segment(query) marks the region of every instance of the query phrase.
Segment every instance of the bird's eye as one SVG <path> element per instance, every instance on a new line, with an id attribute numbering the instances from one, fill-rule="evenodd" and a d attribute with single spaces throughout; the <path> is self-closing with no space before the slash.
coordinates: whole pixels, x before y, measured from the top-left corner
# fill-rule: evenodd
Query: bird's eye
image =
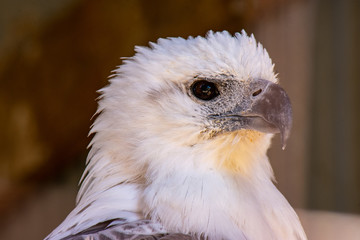
<path id="1" fill-rule="evenodd" d="M 198 98 L 202 100 L 210 100 L 214 98 L 219 95 L 219 92 L 215 84 L 211 82 L 209 82 L 205 80 L 201 80 L 193 83 L 191 88 L 194 95 Z"/>

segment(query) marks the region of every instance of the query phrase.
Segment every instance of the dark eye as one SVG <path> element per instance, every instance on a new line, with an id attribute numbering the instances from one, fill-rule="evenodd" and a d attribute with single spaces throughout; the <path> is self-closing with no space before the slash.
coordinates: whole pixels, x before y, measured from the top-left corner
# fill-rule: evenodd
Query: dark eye
<path id="1" fill-rule="evenodd" d="M 219 92 L 215 84 L 214 83 L 203 80 L 201 80 L 193 83 L 191 88 L 194 95 L 198 98 L 204 100 L 210 100 L 214 98 L 219 95 Z"/>

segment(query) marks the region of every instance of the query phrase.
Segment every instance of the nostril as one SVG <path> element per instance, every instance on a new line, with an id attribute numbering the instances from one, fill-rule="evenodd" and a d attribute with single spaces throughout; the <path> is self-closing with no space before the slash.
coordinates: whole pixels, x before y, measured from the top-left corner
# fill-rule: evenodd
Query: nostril
<path id="1" fill-rule="evenodd" d="M 258 95 L 262 92 L 262 89 L 259 89 L 253 93 L 252 96 L 254 97 Z"/>

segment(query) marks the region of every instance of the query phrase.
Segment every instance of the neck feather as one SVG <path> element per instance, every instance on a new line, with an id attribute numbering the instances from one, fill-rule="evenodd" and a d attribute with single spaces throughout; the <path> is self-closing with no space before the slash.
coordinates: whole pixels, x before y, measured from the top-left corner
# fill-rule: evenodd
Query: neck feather
<path id="1" fill-rule="evenodd" d="M 211 239 L 306 239 L 297 215 L 283 196 L 272 183 L 273 173 L 266 154 L 272 136 L 253 132 L 237 132 L 192 146 L 167 145 L 166 150 L 154 151 L 160 147 L 152 145 L 154 141 L 150 141 L 148 146 L 141 146 L 148 154 L 142 155 L 132 149 L 130 144 L 109 141 L 107 146 L 97 144 L 97 140 L 103 141 L 100 134 L 95 136 L 92 150 L 89 155 L 88 172 L 81 186 L 77 206 L 62 225 L 70 226 L 72 222 L 80 222 L 72 232 L 77 232 L 87 228 L 96 223 L 93 219 L 99 222 L 118 217 L 134 220 L 145 218 L 150 218 L 161 223 L 168 231 L 188 233 L 207 236 Z M 60 229 L 64 234 L 68 231 L 66 227 L 59 225 Z M 161 141 L 156 143 L 161 145 Z"/>

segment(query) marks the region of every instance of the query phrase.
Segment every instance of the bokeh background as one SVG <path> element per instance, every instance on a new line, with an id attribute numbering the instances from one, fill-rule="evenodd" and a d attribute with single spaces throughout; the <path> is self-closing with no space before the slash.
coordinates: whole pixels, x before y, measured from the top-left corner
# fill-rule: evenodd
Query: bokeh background
<path id="1" fill-rule="evenodd" d="M 317 218 L 314 213 L 324 214 L 328 211 L 342 213 L 351 220 L 345 226 L 352 225 L 360 229 L 360 222 L 356 220 L 355 214 L 360 214 L 360 20 L 360 1 L 354 0 L 189 0 L 61 0 L 0 0 L 0 233 L 0 239 L 42 239 L 65 218 L 74 205 L 78 181 L 84 168 L 87 151 L 86 147 L 90 140 L 87 135 L 96 106 L 97 90 L 107 84 L 108 77 L 116 66 L 121 64 L 121 57 L 133 56 L 135 45 L 144 45 L 161 37 L 181 37 L 205 35 L 208 30 L 227 30 L 232 33 L 245 29 L 265 46 L 273 60 L 281 83 L 290 95 L 294 110 L 294 124 L 291 138 L 285 151 L 281 150 L 279 138 L 275 137 L 269 154 L 277 179 L 277 186 L 294 207 L 311 211 L 300 211 L 300 216 L 312 239 L 329 239 L 316 234 L 315 226 L 336 215 L 327 215 L 323 218 Z"/>

